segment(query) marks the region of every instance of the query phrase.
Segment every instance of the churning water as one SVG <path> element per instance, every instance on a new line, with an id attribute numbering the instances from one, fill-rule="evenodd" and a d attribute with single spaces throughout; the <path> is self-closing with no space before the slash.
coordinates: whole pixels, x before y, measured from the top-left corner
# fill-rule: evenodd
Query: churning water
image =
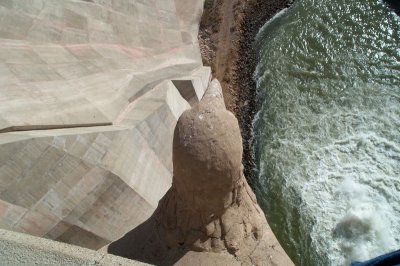
<path id="1" fill-rule="evenodd" d="M 355 260 L 365 260 L 400 247 L 400 18 L 379 0 L 296 0 L 292 7 L 265 25 L 257 38 L 261 58 L 255 74 L 258 88 L 259 110 L 254 123 L 256 142 L 256 160 L 259 172 L 258 198 L 279 240 L 297 265 L 346 265 Z"/>

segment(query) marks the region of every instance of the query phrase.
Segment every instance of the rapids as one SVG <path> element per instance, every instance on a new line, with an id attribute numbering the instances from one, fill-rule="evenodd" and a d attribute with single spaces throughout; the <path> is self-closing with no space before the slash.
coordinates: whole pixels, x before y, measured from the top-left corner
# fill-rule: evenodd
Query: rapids
<path id="1" fill-rule="evenodd" d="M 257 46 L 261 58 L 254 77 L 257 82 L 257 97 L 259 111 L 254 121 L 256 170 L 258 177 L 257 196 L 277 237 L 296 265 L 346 265 L 355 260 L 365 260 L 400 247 L 400 18 L 379 0 L 298 0 L 287 10 L 283 11 L 261 29 L 257 37 Z"/>

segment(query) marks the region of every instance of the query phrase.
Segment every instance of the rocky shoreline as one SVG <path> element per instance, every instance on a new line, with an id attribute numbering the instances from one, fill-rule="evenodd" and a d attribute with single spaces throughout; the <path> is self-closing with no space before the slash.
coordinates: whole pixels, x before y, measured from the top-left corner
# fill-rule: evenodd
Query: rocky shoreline
<path id="1" fill-rule="evenodd" d="M 257 111 L 256 104 L 256 85 L 253 79 L 253 74 L 256 68 L 258 62 L 257 53 L 254 47 L 255 38 L 260 28 L 279 11 L 290 6 L 293 0 L 249 0 L 245 1 L 235 0 L 205 0 L 204 11 L 199 31 L 199 40 L 204 65 L 212 66 L 213 76 L 221 81 L 226 105 L 228 110 L 234 113 L 238 120 L 243 140 L 243 158 L 244 172 L 250 185 L 254 186 L 254 171 L 255 165 L 253 147 L 253 137 L 252 122 Z"/>

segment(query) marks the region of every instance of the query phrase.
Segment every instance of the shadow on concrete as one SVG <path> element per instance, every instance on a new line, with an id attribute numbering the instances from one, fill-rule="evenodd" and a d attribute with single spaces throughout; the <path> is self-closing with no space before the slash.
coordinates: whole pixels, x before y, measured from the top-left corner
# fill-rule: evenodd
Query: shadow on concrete
<path id="1" fill-rule="evenodd" d="M 163 232 L 161 223 L 159 223 L 161 214 L 160 209 L 164 206 L 163 202 L 167 201 L 168 193 L 159 201 L 161 202 L 151 217 L 147 220 L 126 234 L 121 238 L 112 243 L 108 247 L 108 253 L 130 259 L 156 265 L 165 265 L 167 266 L 176 264 L 186 253 L 190 251 L 186 246 L 187 243 L 176 243 L 173 248 L 167 242 L 167 238 Z"/>
<path id="2" fill-rule="evenodd" d="M 174 85 L 177 89 L 181 95 L 190 105 L 190 106 L 194 106 L 195 104 L 199 102 L 194 86 L 191 80 L 172 80 L 172 81 Z"/>

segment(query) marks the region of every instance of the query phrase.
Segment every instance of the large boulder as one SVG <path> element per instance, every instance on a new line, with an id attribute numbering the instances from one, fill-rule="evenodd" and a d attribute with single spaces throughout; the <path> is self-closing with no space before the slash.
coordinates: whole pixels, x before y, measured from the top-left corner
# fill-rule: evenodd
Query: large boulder
<path id="1" fill-rule="evenodd" d="M 237 120 L 232 113 L 226 110 L 223 99 L 221 87 L 218 81 L 214 80 L 210 84 L 202 100 L 190 110 L 185 111 L 179 119 L 174 133 L 173 152 L 174 178 L 172 186 L 165 196 L 160 200 L 158 208 L 149 220 L 109 246 L 109 252 L 118 255 L 155 264 L 166 265 L 178 264 L 207 265 L 211 263 L 219 265 L 293 265 L 272 232 L 261 209 L 258 205 L 254 194 L 248 185 L 243 174 L 242 157 L 242 141 Z"/>

